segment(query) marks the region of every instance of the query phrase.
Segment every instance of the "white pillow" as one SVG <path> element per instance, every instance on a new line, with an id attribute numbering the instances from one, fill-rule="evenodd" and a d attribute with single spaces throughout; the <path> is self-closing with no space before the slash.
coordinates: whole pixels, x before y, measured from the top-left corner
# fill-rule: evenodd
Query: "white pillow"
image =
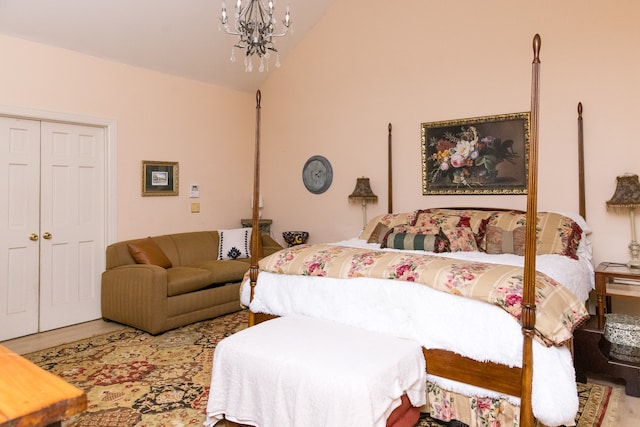
<path id="1" fill-rule="evenodd" d="M 218 260 L 225 260 L 243 258 L 249 258 L 250 256 L 251 235 L 252 229 L 250 228 L 242 228 L 238 229 L 219 230 Z"/>

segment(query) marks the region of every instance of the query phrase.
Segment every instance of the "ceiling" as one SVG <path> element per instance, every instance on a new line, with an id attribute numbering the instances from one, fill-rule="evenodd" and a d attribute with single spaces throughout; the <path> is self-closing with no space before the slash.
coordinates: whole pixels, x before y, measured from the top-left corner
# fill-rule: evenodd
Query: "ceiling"
<path id="1" fill-rule="evenodd" d="M 236 38 L 219 30 L 219 18 L 222 0 L 0 0 L 0 33 L 15 37 L 68 49 L 97 57 L 247 92 L 252 92 L 259 88 L 270 71 L 258 72 L 256 62 L 252 73 L 245 72 L 243 51 L 236 49 L 237 62 L 230 62 L 231 50 Z M 332 0 L 282 0 L 274 5 L 276 18 L 281 23 L 286 5 L 290 3 L 292 29 L 286 37 L 275 40 L 284 67 L 287 55 L 323 15 Z M 228 13 L 233 16 L 234 0 L 228 0 Z M 275 58 L 271 58 L 270 73 L 274 70 Z"/>

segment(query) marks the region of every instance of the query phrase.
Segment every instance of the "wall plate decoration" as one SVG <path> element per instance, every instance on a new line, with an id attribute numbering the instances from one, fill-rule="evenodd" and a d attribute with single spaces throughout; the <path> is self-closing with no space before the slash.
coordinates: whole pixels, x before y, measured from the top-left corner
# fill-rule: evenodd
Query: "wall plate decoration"
<path id="1" fill-rule="evenodd" d="M 309 158 L 304 165 L 302 172 L 302 179 L 305 186 L 310 193 L 319 194 L 323 193 L 331 186 L 333 175 L 332 167 L 329 161 L 323 156 L 316 155 Z"/>

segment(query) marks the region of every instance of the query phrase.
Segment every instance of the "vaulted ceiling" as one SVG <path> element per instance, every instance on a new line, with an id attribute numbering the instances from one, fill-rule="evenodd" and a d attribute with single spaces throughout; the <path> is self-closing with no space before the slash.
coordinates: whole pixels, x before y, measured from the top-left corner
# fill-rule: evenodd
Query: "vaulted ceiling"
<path id="1" fill-rule="evenodd" d="M 0 33 L 10 36 L 51 45 L 97 57 L 247 92 L 256 91 L 275 67 L 273 57 L 269 70 L 261 73 L 254 67 L 253 73 L 245 72 L 243 51 L 236 50 L 237 62 L 230 62 L 231 50 L 236 38 L 219 30 L 219 18 L 222 0 L 0 0 Z M 283 64 L 287 55 L 323 15 L 332 0 L 280 0 L 275 6 L 278 23 L 283 19 L 285 6 L 290 3 L 292 30 L 286 37 L 275 40 Z M 232 16 L 235 1 L 228 0 L 227 8 Z"/>

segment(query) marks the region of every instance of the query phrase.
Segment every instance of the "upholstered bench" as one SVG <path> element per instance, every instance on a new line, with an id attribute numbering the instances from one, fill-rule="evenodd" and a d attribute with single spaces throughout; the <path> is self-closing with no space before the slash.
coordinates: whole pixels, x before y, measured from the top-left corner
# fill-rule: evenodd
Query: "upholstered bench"
<path id="1" fill-rule="evenodd" d="M 327 321 L 301 316 L 287 316 L 267 321 L 241 331 L 221 341 L 215 349 L 206 425 L 212 426 L 224 418 L 228 425 L 245 425 L 265 427 L 302 426 L 348 426 L 352 427 L 401 426 L 413 426 L 418 422 L 420 406 L 426 403 L 426 379 L 425 364 L 421 346 L 413 341 Z"/>

